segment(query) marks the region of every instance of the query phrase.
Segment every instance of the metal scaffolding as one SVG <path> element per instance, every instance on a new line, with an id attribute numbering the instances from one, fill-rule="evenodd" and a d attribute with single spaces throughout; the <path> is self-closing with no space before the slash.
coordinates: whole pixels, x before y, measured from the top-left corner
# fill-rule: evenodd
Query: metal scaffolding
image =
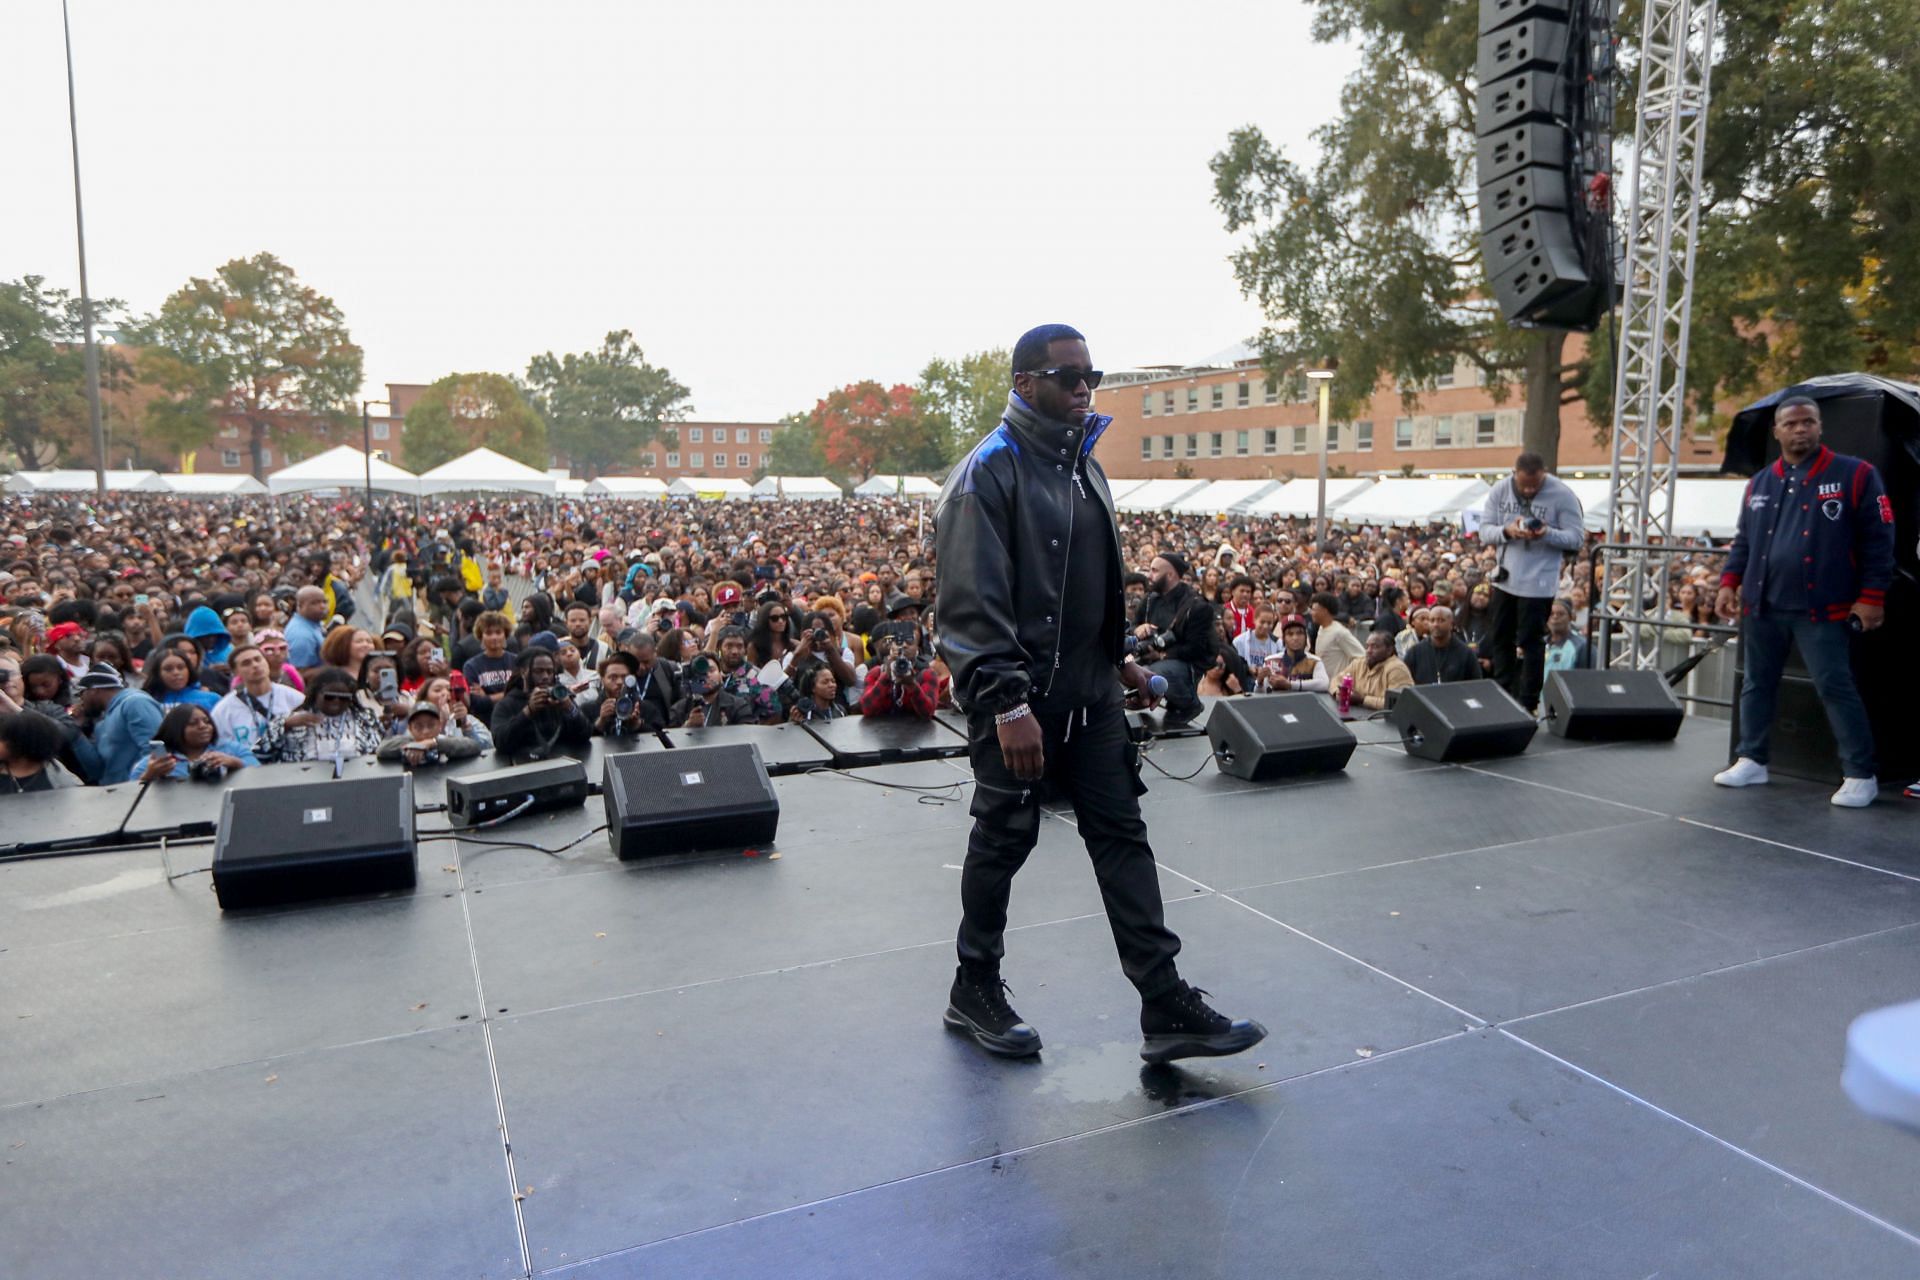
<path id="1" fill-rule="evenodd" d="M 1611 558 L 1614 568 L 1594 606 L 1603 612 L 1606 665 L 1653 669 L 1660 658 L 1658 629 L 1622 622 L 1626 617 L 1663 615 L 1667 601 L 1670 554 L 1662 549 L 1677 543 L 1671 528 L 1679 460 L 1678 443 L 1686 422 L 1686 366 L 1713 43 L 1717 16 L 1716 0 L 1647 0 L 1640 32 L 1632 179 L 1618 347 L 1612 441 L 1610 540 L 1634 548 Z"/>

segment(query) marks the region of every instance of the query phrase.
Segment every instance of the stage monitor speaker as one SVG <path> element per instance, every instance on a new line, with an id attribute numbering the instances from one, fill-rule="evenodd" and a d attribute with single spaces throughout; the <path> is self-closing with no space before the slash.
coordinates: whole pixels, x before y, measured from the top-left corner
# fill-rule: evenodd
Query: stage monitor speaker
<path id="1" fill-rule="evenodd" d="M 1291 693 L 1253 698 L 1224 700 L 1215 705 L 1206 726 L 1217 767 L 1226 774 L 1251 781 L 1264 781 L 1301 774 L 1344 770 L 1358 743 L 1352 731 L 1336 716 L 1326 696 L 1306 693 Z"/>
<path id="2" fill-rule="evenodd" d="M 584 764 L 577 759 L 563 758 L 482 773 L 449 776 L 445 782 L 448 818 L 452 826 L 465 829 L 497 821 L 512 813 L 518 816 L 583 805 L 590 792 Z"/>
<path id="3" fill-rule="evenodd" d="M 1544 690 L 1547 728 L 1555 737 L 1595 741 L 1619 740 L 1668 741 L 1677 736 L 1684 720 L 1685 711 L 1657 671 L 1563 670 L 1548 673 Z"/>
<path id="4" fill-rule="evenodd" d="M 1518 754 L 1526 749 L 1538 728 L 1536 720 L 1493 680 L 1403 687 L 1387 719 L 1399 733 L 1406 753 L 1420 758 L 1445 762 L 1457 762 Z"/>
<path id="5" fill-rule="evenodd" d="M 606 756 L 602 788 L 610 842 L 619 859 L 626 860 L 712 849 L 743 849 L 772 843 L 778 827 L 779 801 L 756 748 L 747 744 L 629 753 Z"/>
<path id="6" fill-rule="evenodd" d="M 416 884 L 416 846 L 412 778 L 406 772 L 310 783 L 237 787 L 225 791 L 213 859 L 212 884 L 222 909 L 263 906 L 411 888 Z"/>

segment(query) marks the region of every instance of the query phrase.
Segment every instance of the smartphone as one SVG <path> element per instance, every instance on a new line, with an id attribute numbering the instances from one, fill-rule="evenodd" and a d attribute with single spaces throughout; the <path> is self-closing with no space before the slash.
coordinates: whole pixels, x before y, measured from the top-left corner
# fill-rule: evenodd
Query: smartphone
<path id="1" fill-rule="evenodd" d="M 431 661 L 442 665 L 446 662 L 444 650 L 437 646 L 430 649 Z"/>
<path id="2" fill-rule="evenodd" d="M 160 760 L 171 756 L 171 751 L 164 742 L 156 738 L 148 743 L 150 760 Z"/>
<path id="3" fill-rule="evenodd" d="M 145 593 L 136 593 L 133 599 L 136 605 L 144 605 L 149 603 L 149 596 Z"/>
<path id="4" fill-rule="evenodd" d="M 398 696 L 398 681 L 396 671 L 391 667 L 382 667 L 378 675 L 378 688 L 380 697 L 386 701 L 394 701 Z"/>
<path id="5" fill-rule="evenodd" d="M 466 704 L 468 700 L 468 690 L 464 687 L 450 687 L 450 696 L 452 700 L 462 704 Z"/>

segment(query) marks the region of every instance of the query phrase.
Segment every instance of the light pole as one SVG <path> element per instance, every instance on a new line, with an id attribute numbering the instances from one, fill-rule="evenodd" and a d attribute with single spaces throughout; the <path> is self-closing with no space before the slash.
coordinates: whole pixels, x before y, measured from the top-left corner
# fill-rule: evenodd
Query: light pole
<path id="1" fill-rule="evenodd" d="M 370 529 L 374 515 L 373 500 L 373 489 L 371 481 L 371 461 L 370 406 L 377 403 L 387 407 L 390 412 L 392 407 L 389 400 L 362 400 L 363 434 L 363 449 L 365 465 L 365 502 L 367 518 Z"/>
<path id="2" fill-rule="evenodd" d="M 1328 367 L 1308 371 L 1305 376 L 1317 386 L 1319 427 L 1317 479 L 1317 525 L 1316 542 L 1324 555 L 1328 531 L 1328 520 L 1326 506 L 1326 488 L 1328 465 L 1328 440 L 1330 420 L 1330 383 L 1335 374 L 1330 362 Z"/>
<path id="3" fill-rule="evenodd" d="M 83 329 L 85 385 L 94 450 L 97 494 L 104 500 L 106 492 L 106 451 L 99 390 L 99 362 L 93 327 L 93 314 L 88 284 L 77 135 L 77 115 L 69 17 L 66 2 L 62 1 L 62 12 L 69 100 L 69 119 L 75 195 L 76 229 Z"/>

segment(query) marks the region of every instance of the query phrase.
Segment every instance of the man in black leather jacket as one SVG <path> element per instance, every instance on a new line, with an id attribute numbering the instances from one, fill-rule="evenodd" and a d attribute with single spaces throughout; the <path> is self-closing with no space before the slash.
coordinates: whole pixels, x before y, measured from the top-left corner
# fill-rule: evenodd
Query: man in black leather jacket
<path id="1" fill-rule="evenodd" d="M 938 650 L 950 669 L 955 702 L 967 712 L 975 794 L 961 889 L 963 916 L 957 940 L 959 964 L 944 1021 L 994 1054 L 1023 1057 L 1040 1051 L 1040 1035 L 1010 1008 L 1000 971 L 1011 882 L 1037 841 L 1042 780 L 1069 798 L 1095 870 L 1124 971 L 1142 996 L 1143 1058 L 1152 1063 L 1242 1051 L 1266 1035 L 1259 1023 L 1222 1017 L 1179 977 L 1174 961 L 1180 941 L 1164 924 L 1156 867 L 1137 802 L 1141 786 L 1124 715 L 1121 681 L 1147 702 L 1148 673 L 1125 657 L 1121 548 L 1107 481 L 1091 450 L 1111 419 L 1089 412 L 1099 377 L 1080 333 L 1054 324 L 1024 334 L 1013 351 L 1013 389 L 1004 418 L 949 475 L 934 512 L 940 581 Z"/>

